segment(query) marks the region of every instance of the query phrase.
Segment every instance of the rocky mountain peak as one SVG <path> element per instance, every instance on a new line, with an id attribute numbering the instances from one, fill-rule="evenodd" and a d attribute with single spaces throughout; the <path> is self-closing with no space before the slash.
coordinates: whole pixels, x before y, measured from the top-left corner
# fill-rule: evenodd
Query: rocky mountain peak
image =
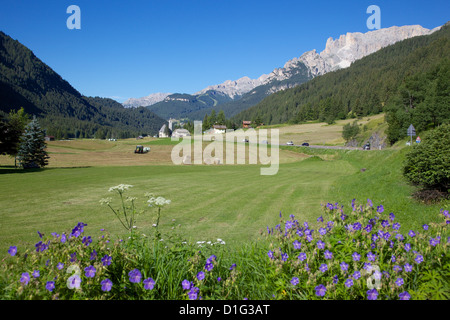
<path id="1" fill-rule="evenodd" d="M 353 33 L 349 32 L 336 39 L 331 37 L 327 39 L 325 48 L 322 52 L 318 53 L 315 49 L 304 53 L 300 57 L 296 57 L 286 62 L 282 68 L 275 68 L 271 73 L 262 75 L 255 80 L 245 76 L 237 80 L 228 80 L 220 84 L 209 86 L 195 93 L 195 95 L 200 95 L 210 91 L 215 91 L 224 94 L 232 99 L 236 99 L 249 92 L 259 86 L 267 84 L 276 81 L 280 81 L 288 79 L 297 73 L 303 65 L 306 66 L 311 77 L 322 75 L 328 72 L 348 67 L 354 62 L 385 47 L 408 38 L 430 34 L 440 29 L 439 27 L 430 30 L 418 25 L 413 25 L 409 26 L 395 26 L 383 29 L 376 30 L 365 33 L 355 32 Z M 168 94 L 154 94 L 143 98 L 127 100 L 123 105 L 135 106 L 140 105 L 147 106 L 165 99 Z M 281 86 L 275 85 L 269 91 L 272 93 L 290 86 L 288 83 Z"/>

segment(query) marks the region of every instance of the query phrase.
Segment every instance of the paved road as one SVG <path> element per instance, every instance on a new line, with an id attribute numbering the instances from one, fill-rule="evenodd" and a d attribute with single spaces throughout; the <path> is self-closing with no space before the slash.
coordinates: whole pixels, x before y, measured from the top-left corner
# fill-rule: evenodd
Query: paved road
<path id="1" fill-rule="evenodd" d="M 336 149 L 353 150 L 362 150 L 362 148 L 354 147 L 337 146 L 333 146 L 315 145 L 310 145 L 309 148 L 326 149 Z M 278 144 L 281 146 L 289 146 L 286 144 Z M 291 146 L 302 147 L 301 145 L 300 145 L 293 145 Z"/>

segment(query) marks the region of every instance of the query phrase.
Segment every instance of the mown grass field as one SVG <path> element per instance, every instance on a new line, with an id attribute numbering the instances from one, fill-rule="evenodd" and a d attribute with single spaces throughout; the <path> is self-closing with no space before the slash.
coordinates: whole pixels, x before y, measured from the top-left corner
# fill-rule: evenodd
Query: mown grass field
<path id="1" fill-rule="evenodd" d="M 57 141 L 49 143 L 50 163 L 46 169 L 26 171 L 12 168 L 14 160 L 3 156 L 0 160 L 0 251 L 5 252 L 10 245 L 31 246 L 38 241 L 38 233 L 65 232 L 79 222 L 88 223 L 89 234 L 97 235 L 103 227 L 119 237 L 125 236 L 124 230 L 108 208 L 100 205 L 99 200 L 114 195 L 108 192 L 108 188 L 122 183 L 133 185 L 127 194 L 138 198 L 136 203 L 139 208 L 146 208 L 145 213 L 137 217 L 137 228 L 144 233 L 151 232 L 154 209 L 146 207 L 144 193 L 150 192 L 160 195 L 173 202 L 162 210 L 161 224 L 162 232 L 169 232 L 174 225 L 179 225 L 178 232 L 189 241 L 214 241 L 219 238 L 231 245 L 239 245 L 246 241 L 255 241 L 266 227 L 276 225 L 280 212 L 286 217 L 291 214 L 301 221 L 315 222 L 322 213 L 321 204 L 338 202 L 348 206 L 353 198 L 364 203 L 369 197 L 375 205 L 383 204 L 386 210 L 393 212 L 401 223 L 412 228 L 435 220 L 441 208 L 448 208 L 448 202 L 430 206 L 418 203 L 409 196 L 414 189 L 406 183 L 401 174 L 401 165 L 406 149 L 364 151 L 360 150 L 323 150 L 294 147 L 280 147 L 280 166 L 277 174 L 272 176 L 260 176 L 261 165 L 172 165 L 170 159 L 170 152 L 176 143 L 166 140 L 149 139 L 139 140 L 130 139 L 116 142 L 95 140 Z M 139 155 L 133 153 L 136 143 L 151 146 L 151 153 Z"/>

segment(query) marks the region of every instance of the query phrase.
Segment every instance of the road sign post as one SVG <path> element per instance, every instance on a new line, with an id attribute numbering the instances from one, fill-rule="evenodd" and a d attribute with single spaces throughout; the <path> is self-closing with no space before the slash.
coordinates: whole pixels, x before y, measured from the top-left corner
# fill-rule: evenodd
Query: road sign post
<path id="1" fill-rule="evenodd" d="M 412 145 L 412 136 L 416 136 L 416 131 L 413 125 L 411 124 L 407 130 L 407 135 L 410 136 L 410 145 Z"/>

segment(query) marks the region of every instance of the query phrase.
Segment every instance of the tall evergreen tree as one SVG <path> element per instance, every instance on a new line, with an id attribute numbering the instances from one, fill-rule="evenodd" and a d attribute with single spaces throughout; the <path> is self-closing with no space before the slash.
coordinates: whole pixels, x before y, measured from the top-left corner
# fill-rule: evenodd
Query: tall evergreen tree
<path id="1" fill-rule="evenodd" d="M 45 131 L 42 130 L 36 117 L 33 117 L 33 120 L 25 127 L 25 131 L 22 137 L 17 156 L 20 164 L 23 168 L 39 168 L 43 167 L 47 165 L 49 157 L 46 151 L 45 135 Z"/>

